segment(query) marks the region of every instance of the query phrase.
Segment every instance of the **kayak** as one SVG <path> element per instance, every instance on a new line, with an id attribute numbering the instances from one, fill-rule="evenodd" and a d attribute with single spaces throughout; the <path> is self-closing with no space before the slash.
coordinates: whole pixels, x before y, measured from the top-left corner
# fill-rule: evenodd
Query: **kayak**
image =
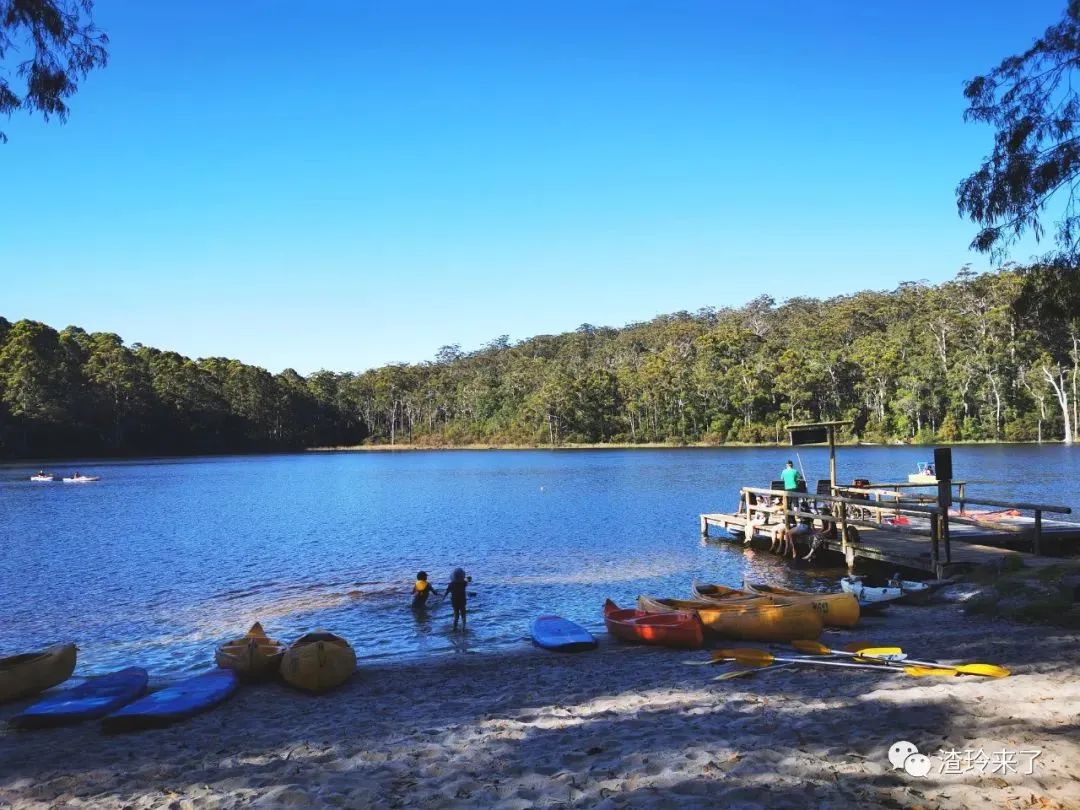
<path id="1" fill-rule="evenodd" d="M 13 656 L 0 659 L 0 703 L 32 695 L 63 682 L 70 677 L 75 668 L 77 651 L 75 644 L 68 643 L 54 646 L 42 651 Z"/>
<path id="2" fill-rule="evenodd" d="M 670 611 L 654 614 L 635 609 L 622 609 L 609 599 L 605 601 L 603 611 L 606 628 L 610 634 L 623 640 L 670 647 L 696 649 L 702 647 L 704 640 L 701 622 L 692 612 L 682 611 Z"/>
<path id="3" fill-rule="evenodd" d="M 9 723 L 18 728 L 23 729 L 52 727 L 72 724 L 105 716 L 136 699 L 145 692 L 148 679 L 147 670 L 137 667 L 130 667 L 107 675 L 91 678 L 81 684 L 39 701 L 12 718 Z"/>
<path id="4" fill-rule="evenodd" d="M 33 482 L 53 482 L 56 480 L 56 476 L 51 474 L 35 474 L 30 476 L 29 480 Z"/>
<path id="5" fill-rule="evenodd" d="M 570 652 L 576 652 L 592 649 L 597 646 L 597 640 L 592 634 L 579 625 L 561 617 L 553 615 L 545 615 L 539 617 L 532 622 L 530 632 L 534 644 L 542 648 L 555 651 Z"/>
<path id="6" fill-rule="evenodd" d="M 101 481 L 100 476 L 83 476 L 66 477 L 62 478 L 62 483 L 87 483 Z"/>
<path id="7" fill-rule="evenodd" d="M 787 602 L 764 600 L 726 604 L 713 600 L 658 599 L 644 595 L 638 597 L 638 609 L 651 613 L 679 610 L 695 612 L 706 630 L 723 638 L 754 641 L 772 641 L 813 640 L 819 637 L 823 629 L 823 617 L 812 604 L 805 600 Z"/>
<path id="8" fill-rule="evenodd" d="M 889 584 L 879 587 L 866 585 L 860 575 L 853 577 L 846 577 L 841 580 L 841 588 L 845 591 L 857 595 L 860 601 L 885 602 L 892 602 L 912 604 L 922 604 L 930 597 L 931 587 L 922 582 L 903 580 L 896 578 L 889 580 Z"/>
<path id="9" fill-rule="evenodd" d="M 856 625 L 860 616 L 859 599 L 851 593 L 823 593 L 803 592 L 766 584 L 757 584 L 746 582 L 745 587 L 752 592 L 784 599 L 809 601 L 821 613 L 826 626 L 839 627 L 852 627 Z"/>
<path id="10" fill-rule="evenodd" d="M 756 593 L 748 589 L 738 589 L 718 584 L 704 583 L 694 580 L 691 587 L 693 596 L 698 599 L 717 600 L 727 604 L 739 601 L 745 602 L 750 601 L 771 601 L 768 596 Z"/>
<path id="11" fill-rule="evenodd" d="M 285 653 L 281 665 L 281 672 L 285 681 L 296 688 L 315 693 L 320 693 L 344 684 L 356 669 L 356 656 L 354 650 L 345 639 L 326 631 L 317 631 L 303 636 L 292 644 Z"/>
<path id="12" fill-rule="evenodd" d="M 162 727 L 206 711 L 221 703 L 236 691 L 239 681 L 234 671 L 218 669 L 185 679 L 143 697 L 106 716 L 102 721 L 104 730 L 108 732 L 117 732 Z"/>
<path id="13" fill-rule="evenodd" d="M 267 637 L 260 623 L 256 621 L 245 636 L 226 642 L 218 648 L 215 658 L 219 667 L 233 670 L 243 679 L 257 680 L 271 676 L 279 670 L 281 661 L 286 650 L 286 644 Z"/>

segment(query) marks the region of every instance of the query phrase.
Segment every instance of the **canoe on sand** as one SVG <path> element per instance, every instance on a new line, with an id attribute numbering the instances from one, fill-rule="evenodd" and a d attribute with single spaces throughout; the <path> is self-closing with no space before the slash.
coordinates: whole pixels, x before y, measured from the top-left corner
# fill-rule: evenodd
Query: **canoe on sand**
<path id="1" fill-rule="evenodd" d="M 226 642 L 218 648 L 215 658 L 219 667 L 235 671 L 243 680 L 256 680 L 268 677 L 276 673 L 286 650 L 286 645 L 267 636 L 260 623 L 256 621 L 245 636 Z"/>
<path id="2" fill-rule="evenodd" d="M 603 612 L 607 629 L 610 634 L 625 641 L 680 648 L 697 649 L 703 645 L 703 632 L 701 623 L 692 612 L 670 610 L 654 614 L 632 608 L 622 609 L 609 599 L 605 601 Z"/>
<path id="3" fill-rule="evenodd" d="M 281 672 L 285 681 L 294 687 L 314 693 L 320 693 L 344 684 L 356 670 L 356 656 L 353 649 L 346 640 L 332 633 L 322 630 L 303 636 L 288 647 L 281 664 Z"/>
<path id="4" fill-rule="evenodd" d="M 796 602 L 758 601 L 729 604 L 708 600 L 657 599 L 643 594 L 638 599 L 638 608 L 649 613 L 667 612 L 674 610 L 691 611 L 697 614 L 705 630 L 723 638 L 767 642 L 818 639 L 823 629 L 822 616 L 814 606 L 806 601 Z"/>
<path id="5" fill-rule="evenodd" d="M 798 591 L 772 585 L 746 582 L 745 587 L 752 592 L 768 596 L 778 597 L 782 600 L 796 601 L 803 600 L 811 602 L 822 615 L 825 625 L 835 627 L 853 627 L 858 623 L 860 616 L 859 599 L 852 594 L 843 592 L 833 593 L 815 593 Z"/>
<path id="6" fill-rule="evenodd" d="M 54 646 L 42 651 L 23 654 L 0 659 L 0 702 L 12 700 L 33 695 L 67 680 L 75 669 L 77 651 L 75 644 L 69 643 Z"/>

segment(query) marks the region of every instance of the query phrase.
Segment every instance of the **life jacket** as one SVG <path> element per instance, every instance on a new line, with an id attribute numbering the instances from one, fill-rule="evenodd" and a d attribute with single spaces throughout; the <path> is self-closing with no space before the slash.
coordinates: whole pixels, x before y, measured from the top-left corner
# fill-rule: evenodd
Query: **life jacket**
<path id="1" fill-rule="evenodd" d="M 414 589 L 417 593 L 421 593 L 430 588 L 431 587 L 430 583 L 426 580 L 417 580 L 414 585 Z"/>

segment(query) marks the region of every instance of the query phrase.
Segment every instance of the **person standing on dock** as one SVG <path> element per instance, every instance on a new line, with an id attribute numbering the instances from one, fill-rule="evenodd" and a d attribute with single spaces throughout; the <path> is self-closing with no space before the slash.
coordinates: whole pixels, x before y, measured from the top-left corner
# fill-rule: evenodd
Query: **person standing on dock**
<path id="1" fill-rule="evenodd" d="M 785 468 L 781 471 L 780 476 L 783 485 L 783 489 L 789 494 L 788 502 L 790 508 L 797 508 L 798 501 L 791 498 L 791 495 L 799 491 L 800 473 L 796 470 L 792 461 L 788 460 Z M 784 515 L 784 522 L 786 526 L 792 526 L 795 522 L 790 516 Z"/>

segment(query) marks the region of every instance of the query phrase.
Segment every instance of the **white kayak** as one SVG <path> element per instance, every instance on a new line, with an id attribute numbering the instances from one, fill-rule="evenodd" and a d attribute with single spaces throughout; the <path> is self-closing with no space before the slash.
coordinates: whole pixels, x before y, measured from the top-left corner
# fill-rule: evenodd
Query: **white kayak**
<path id="1" fill-rule="evenodd" d="M 888 586 L 880 587 L 866 586 L 862 581 L 862 577 L 846 577 L 841 580 L 841 589 L 846 592 L 855 594 L 860 602 L 888 602 L 901 601 L 913 603 L 921 602 L 929 595 L 930 589 L 925 583 L 914 581 L 891 579 Z"/>
<path id="2" fill-rule="evenodd" d="M 101 480 L 99 476 L 86 476 L 78 475 L 80 476 L 65 477 L 62 479 L 63 483 L 85 483 L 96 482 Z"/>
<path id="3" fill-rule="evenodd" d="M 51 474 L 37 474 L 30 476 L 29 480 L 33 482 L 53 482 L 56 480 L 56 476 Z"/>

